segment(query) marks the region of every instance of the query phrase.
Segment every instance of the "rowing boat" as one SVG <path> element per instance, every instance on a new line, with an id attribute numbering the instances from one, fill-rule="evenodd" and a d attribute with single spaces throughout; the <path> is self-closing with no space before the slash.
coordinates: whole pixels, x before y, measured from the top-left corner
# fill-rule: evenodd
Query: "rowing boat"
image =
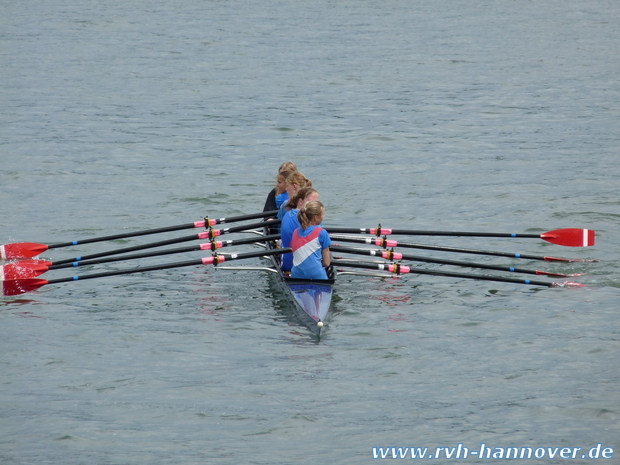
<path id="1" fill-rule="evenodd" d="M 325 323 L 329 316 L 331 305 L 333 286 L 335 282 L 335 273 L 332 267 L 328 268 L 329 279 L 303 279 L 287 277 L 281 268 L 281 255 L 270 255 L 269 258 L 274 269 L 278 286 L 286 297 L 299 319 L 320 339 L 326 328 Z M 271 241 L 266 243 L 267 250 L 277 249 L 277 242 Z"/>
<path id="2" fill-rule="evenodd" d="M 208 231 L 183 237 L 52 262 L 43 260 L 21 261 L 0 266 L 0 295 L 11 296 L 33 291 L 45 285 L 88 279 L 199 265 L 215 265 L 217 269 L 263 270 L 277 275 L 276 281 L 299 318 L 317 337 L 321 336 L 330 311 L 335 275 L 333 269 L 328 269 L 328 279 L 296 279 L 285 276 L 281 268 L 281 253 L 292 252 L 291 248 L 277 248 L 277 234 L 270 234 L 270 230 L 277 226 L 281 220 L 264 221 L 230 228 L 212 229 L 213 225 L 270 216 L 277 211 L 272 211 L 226 218 L 212 219 L 174 226 L 54 244 L 20 243 L 0 245 L 0 259 L 16 259 L 33 257 L 48 249 L 186 229 L 208 227 Z M 401 230 L 378 228 L 330 228 L 330 233 L 362 234 L 367 233 L 377 237 L 331 236 L 346 242 L 355 242 L 378 245 L 382 249 L 350 248 L 334 245 L 331 250 L 348 253 L 376 256 L 389 261 L 331 260 L 332 265 L 348 268 L 361 268 L 368 271 L 340 271 L 339 275 L 357 275 L 387 278 L 408 273 L 552 287 L 584 287 L 586 285 L 569 281 L 563 282 L 534 281 L 530 279 L 520 279 L 408 267 L 401 264 L 402 259 L 446 265 L 488 269 L 538 275 L 569 277 L 580 275 L 526 269 L 506 266 L 422 257 L 394 252 L 395 246 L 517 258 L 568 262 L 597 260 L 562 258 L 538 255 L 529 255 L 404 243 L 386 239 L 387 234 L 404 235 L 422 235 L 538 238 L 554 244 L 572 247 L 585 247 L 595 245 L 595 232 L 587 229 L 567 228 L 536 234 Z M 200 259 L 46 280 L 36 277 L 51 269 L 124 260 L 179 253 L 194 250 L 212 250 L 214 255 Z M 210 243 L 176 249 L 128 255 L 124 253 L 207 237 Z M 273 267 L 241 267 L 219 266 L 223 262 L 258 257 L 269 259 Z M 224 254 L 214 252 L 223 246 L 260 243 L 266 250 L 259 252 Z M 260 235 L 261 239 L 255 241 L 246 239 L 214 242 L 214 238 L 225 233 L 246 232 Z M 119 254 L 120 258 L 100 258 Z"/>

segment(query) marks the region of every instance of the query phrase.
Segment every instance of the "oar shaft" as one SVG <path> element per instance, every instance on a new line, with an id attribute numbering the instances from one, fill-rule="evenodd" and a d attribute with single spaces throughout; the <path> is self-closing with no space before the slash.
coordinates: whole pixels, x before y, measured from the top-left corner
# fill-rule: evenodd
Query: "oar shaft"
<path id="1" fill-rule="evenodd" d="M 412 273 L 432 275 L 437 276 L 452 277 L 470 279 L 483 280 L 490 281 L 511 283 L 542 286 L 549 287 L 555 287 L 555 283 L 542 281 L 524 279 L 501 277 L 496 277 L 484 275 L 468 274 L 462 273 L 428 270 L 417 268 L 411 268 L 410 271 Z"/>
<path id="2" fill-rule="evenodd" d="M 248 220 L 252 219 L 263 218 L 268 218 L 277 215 L 278 210 L 274 210 L 272 211 L 268 211 L 245 215 L 239 215 L 241 216 L 222 218 L 216 219 L 204 218 L 206 223 L 202 226 L 208 225 L 213 226 L 218 224 L 235 222 Z"/>
<path id="3" fill-rule="evenodd" d="M 329 250 L 356 254 L 378 256 L 385 259 L 396 260 L 409 260 L 421 262 L 464 267 L 486 269 L 501 271 L 536 275 L 547 274 L 547 273 L 539 271 L 507 266 L 485 264 L 463 261 L 437 259 L 407 254 L 403 254 L 379 249 L 359 249 L 337 246 L 331 246 Z M 558 277 L 563 275 L 556 274 Z"/>
<path id="4" fill-rule="evenodd" d="M 47 284 L 52 284 L 105 277 L 153 271 L 190 266 L 207 265 L 216 265 L 228 261 L 275 255 L 292 252 L 291 248 L 278 249 L 238 254 L 233 254 L 225 256 L 219 255 L 186 261 L 129 269 L 104 272 L 70 277 L 47 280 Z"/>
<path id="5" fill-rule="evenodd" d="M 81 266 L 92 265 L 120 261 L 152 257 L 157 256 L 181 253 L 202 250 L 215 250 L 219 248 L 235 245 L 243 245 L 280 239 L 280 235 L 270 235 L 264 236 L 259 239 L 253 238 L 237 240 L 220 241 L 212 243 L 207 243 L 194 246 L 190 246 L 160 251 L 154 251 L 137 254 L 128 255 L 124 255 L 120 257 L 115 256 L 107 258 L 73 262 L 69 263 L 54 264 L 49 267 L 50 270 Z"/>
<path id="6" fill-rule="evenodd" d="M 153 234 L 176 231 L 180 230 L 200 227 L 204 227 L 204 221 L 202 221 L 203 226 L 198 226 L 198 222 L 154 229 L 145 230 L 128 233 L 124 233 L 81 240 L 72 241 L 48 245 L 48 249 L 66 247 L 97 242 L 107 241 Z"/>
<path id="7" fill-rule="evenodd" d="M 258 213 L 225 218 L 213 219 L 205 218 L 205 220 L 165 227 L 117 234 L 67 242 L 48 245 L 48 249 L 72 246 L 83 244 L 120 239 L 124 238 L 155 234 L 195 228 L 202 228 L 208 226 L 213 226 L 217 224 L 234 222 L 265 217 L 272 215 L 277 214 L 277 210 L 275 211 Z"/>
<path id="8" fill-rule="evenodd" d="M 164 265 L 159 265 L 122 270 L 103 272 L 77 276 L 62 278 L 48 280 L 48 284 L 52 284 L 97 278 L 144 272 L 189 266 L 197 266 L 203 264 L 201 259 L 195 259 L 187 261 L 172 263 Z"/>
<path id="9" fill-rule="evenodd" d="M 583 261 L 582 259 L 573 259 L 517 253 L 473 249 L 442 246 L 438 246 L 416 243 L 408 243 L 376 237 L 351 237 L 335 235 L 330 234 L 333 240 L 347 242 L 371 244 L 383 247 L 398 247 L 447 252 L 451 252 L 482 255 L 507 257 L 521 259 L 548 261 L 560 261 L 564 262 Z"/>
<path id="10" fill-rule="evenodd" d="M 458 236 L 481 237 L 514 238 L 535 238 L 544 240 L 559 245 L 575 247 L 582 247 L 593 246 L 595 242 L 596 231 L 586 229 L 570 228 L 560 229 L 540 234 L 508 233 L 473 232 L 451 231 L 430 231 L 380 228 L 347 228 L 325 227 L 331 233 L 352 233 L 371 234 L 378 237 L 384 235 L 414 235 L 437 236 Z"/>
<path id="11" fill-rule="evenodd" d="M 437 276 L 451 277 L 501 282 L 532 285 L 551 287 L 556 287 L 559 286 L 555 283 L 533 280 L 525 280 L 512 278 L 498 277 L 483 275 L 461 273 L 441 271 L 407 267 L 404 272 L 416 274 L 421 274 Z M 387 268 L 389 265 L 375 264 L 367 264 L 359 262 L 352 262 L 340 260 L 332 260 L 332 264 L 335 266 L 339 266 L 392 271 Z"/>
<path id="12" fill-rule="evenodd" d="M 256 229 L 268 226 L 280 224 L 281 220 L 275 220 L 271 221 L 267 221 L 218 230 L 213 230 L 187 236 L 135 246 L 112 250 L 104 252 L 57 261 L 53 261 L 54 265 L 84 261 L 107 256 L 120 254 L 178 243 L 199 239 L 208 239 L 212 236 L 217 237 L 223 234 L 238 232 L 250 229 Z"/>
<path id="13" fill-rule="evenodd" d="M 190 266 L 205 265 L 216 265 L 228 261 L 274 255 L 293 252 L 291 248 L 283 248 L 272 250 L 235 254 L 220 255 L 203 258 L 199 260 L 194 260 L 122 270 L 118 270 L 86 275 L 48 280 L 35 278 L 13 279 L 4 281 L 0 281 L 0 289 L 5 296 L 12 295 L 17 295 L 36 290 L 44 285 L 89 279 L 145 272 Z"/>
<path id="14" fill-rule="evenodd" d="M 540 234 L 505 233 L 472 232 L 446 231 L 416 230 L 381 228 L 349 228 L 328 227 L 324 228 L 331 233 L 352 233 L 369 234 L 378 236 L 385 235 L 410 235 L 433 236 L 459 236 L 480 237 L 496 237 L 501 238 L 505 237 L 520 238 L 541 238 Z"/>
<path id="15" fill-rule="evenodd" d="M 200 235 L 193 234 L 193 235 L 172 239 L 166 240 L 135 246 L 111 250 L 109 251 L 86 255 L 67 259 L 59 260 L 53 262 L 55 266 L 70 263 L 85 261 L 108 256 L 132 252 L 145 249 L 159 247 L 188 241 L 192 240 L 201 239 Z"/>

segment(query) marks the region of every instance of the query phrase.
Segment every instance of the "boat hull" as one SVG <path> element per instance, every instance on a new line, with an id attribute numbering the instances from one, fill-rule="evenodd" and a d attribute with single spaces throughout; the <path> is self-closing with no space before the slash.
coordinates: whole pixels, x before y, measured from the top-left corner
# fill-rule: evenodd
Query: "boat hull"
<path id="1" fill-rule="evenodd" d="M 326 329 L 326 321 L 328 320 L 333 292 L 333 286 L 335 282 L 335 277 L 332 270 L 330 275 L 330 279 L 325 280 L 319 279 L 300 279 L 287 277 L 282 270 L 280 264 L 281 257 L 273 255 L 269 257 L 277 273 L 276 279 L 280 288 L 294 310 L 297 316 L 319 339 Z M 276 248 L 276 244 L 272 243 L 267 243 L 267 249 Z"/>

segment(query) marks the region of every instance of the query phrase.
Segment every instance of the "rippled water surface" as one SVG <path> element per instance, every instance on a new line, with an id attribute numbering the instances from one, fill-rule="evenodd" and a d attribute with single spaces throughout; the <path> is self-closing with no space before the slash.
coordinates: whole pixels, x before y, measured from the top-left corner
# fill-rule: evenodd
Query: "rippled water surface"
<path id="1" fill-rule="evenodd" d="M 18 297 L 0 297 L 0 464 L 176 464 L 371 463 L 373 446 L 490 447 L 612 447 L 620 455 L 620 398 L 618 394 L 620 215 L 618 154 L 620 5 L 609 1 L 489 2 L 253 1 L 25 1 L 0 3 L 0 242 L 55 243 L 261 211 L 279 163 L 292 159 L 321 192 L 328 226 L 537 233 L 568 226 L 597 230 L 597 245 L 588 249 L 566 248 L 533 239 L 406 237 L 404 241 L 544 255 L 599 259 L 596 263 L 554 263 L 465 254 L 406 250 L 413 254 L 583 274 L 587 289 L 548 289 L 539 286 L 417 275 L 392 280 L 344 275 L 337 282 L 333 316 L 326 337 L 317 343 L 289 310 L 270 277 L 260 272 L 191 267 L 49 285 Z M 48 250 L 43 256 L 54 261 L 193 233 L 189 231 Z M 117 262 L 75 270 L 50 270 L 45 279 L 133 266 Z M 141 260 L 143 266 L 201 257 L 193 252 Z M 486 271 L 421 264 L 426 267 L 472 274 Z M 570 463 L 592 463 L 580 454 Z M 488 463 L 470 456 L 467 463 Z"/>

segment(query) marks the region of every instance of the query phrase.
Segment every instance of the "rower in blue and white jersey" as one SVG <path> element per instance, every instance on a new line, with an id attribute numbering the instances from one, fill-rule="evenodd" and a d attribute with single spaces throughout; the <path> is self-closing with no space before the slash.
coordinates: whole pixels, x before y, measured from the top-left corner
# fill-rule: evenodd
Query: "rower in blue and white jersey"
<path id="1" fill-rule="evenodd" d="M 298 190 L 290 199 L 291 204 L 297 207 L 286 212 L 282 218 L 281 229 L 280 227 L 282 247 L 290 247 L 291 240 L 294 232 L 300 225 L 298 218 L 299 209 L 308 202 L 313 200 L 317 201 L 319 198 L 319 194 L 317 190 L 311 187 L 305 187 Z M 291 271 L 293 264 L 293 258 L 291 253 L 282 255 L 282 269 L 285 271 Z"/>
<path id="2" fill-rule="evenodd" d="M 300 209 L 298 216 L 300 227 L 295 230 L 292 237 L 290 245 L 293 251 L 293 265 L 291 275 L 293 278 L 316 279 L 327 279 L 326 267 L 330 265 L 331 261 L 330 252 L 331 240 L 327 231 L 320 227 L 325 215 L 325 209 L 322 203 L 318 201 L 312 200 L 305 203 Z"/>

